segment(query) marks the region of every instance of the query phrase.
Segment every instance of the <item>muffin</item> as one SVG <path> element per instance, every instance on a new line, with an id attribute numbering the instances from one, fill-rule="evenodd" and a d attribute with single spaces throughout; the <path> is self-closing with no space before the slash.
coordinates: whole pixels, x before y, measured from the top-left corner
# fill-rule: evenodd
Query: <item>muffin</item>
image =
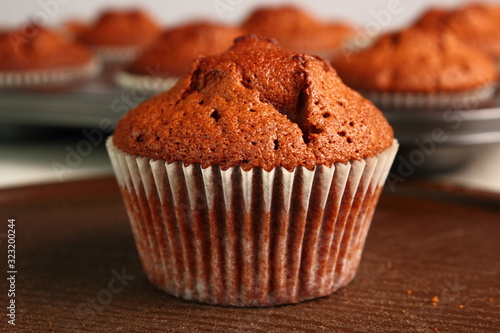
<path id="1" fill-rule="evenodd" d="M 383 35 L 371 46 L 347 57 L 339 57 L 333 60 L 333 65 L 342 79 L 348 86 L 361 92 L 378 106 L 384 109 L 404 110 L 413 109 L 437 109 L 446 108 L 461 109 L 473 107 L 490 99 L 494 96 L 494 84 L 497 78 L 495 64 L 492 58 L 460 41 L 454 34 L 446 30 L 439 33 L 432 29 L 414 27 L 408 29 Z"/>
<path id="2" fill-rule="evenodd" d="M 59 29 L 61 34 L 65 36 L 67 39 L 74 40 L 79 40 L 79 36 L 83 35 L 87 30 L 89 28 L 88 23 L 85 22 L 77 19 L 70 19 L 62 23 Z"/>
<path id="3" fill-rule="evenodd" d="M 93 57 L 91 51 L 83 45 L 66 40 L 60 35 L 40 26 L 30 25 L 17 31 L 6 31 L 0 32 L 0 87 L 28 87 L 66 84 L 95 76 L 99 71 L 100 67 Z M 29 38 L 25 36 L 24 31 L 33 31 Z"/>
<path id="4" fill-rule="evenodd" d="M 493 56 L 498 61 L 500 61 L 500 5 L 496 4 L 484 4 L 474 3 L 452 10 L 448 10 L 437 8 L 432 9 L 426 12 L 415 24 L 418 26 L 437 29 L 437 30 L 448 29 L 457 35 L 463 42 Z"/>
<path id="5" fill-rule="evenodd" d="M 108 62 L 122 63 L 134 60 L 141 51 L 155 40 L 161 34 L 161 27 L 147 14 L 140 10 L 135 9 L 133 10 L 110 10 L 102 13 L 95 23 L 79 34 L 78 39 L 92 47 L 99 57 Z"/>
<path id="6" fill-rule="evenodd" d="M 304 11 L 296 7 L 287 5 L 278 7 L 265 7 L 255 10 L 245 21 L 242 26 L 246 32 L 270 37 L 276 39 L 284 47 L 299 52 L 321 55 L 326 58 L 332 57 L 342 43 L 355 34 L 356 30 L 348 24 L 331 22 L 327 23 L 320 22 Z"/>
<path id="7" fill-rule="evenodd" d="M 379 110 L 357 93 L 343 85 L 330 64 L 319 58 L 283 49 L 271 40 L 251 35 L 238 38 L 228 51 L 215 55 L 196 58 L 190 69 L 171 90 L 158 95 L 138 106 L 121 119 L 107 145 L 129 215 L 138 250 L 145 272 L 154 285 L 172 295 L 186 299 L 213 304 L 237 306 L 269 306 L 294 303 L 328 295 L 349 283 L 355 277 L 365 239 L 380 192 L 397 149 L 392 129 Z"/>
<path id="8" fill-rule="evenodd" d="M 116 77 L 117 84 L 126 89 L 138 89 L 154 93 L 166 90 L 174 85 L 178 78 L 189 71 L 191 61 L 201 55 L 212 55 L 226 50 L 237 36 L 242 35 L 242 30 L 233 26 L 204 22 L 193 22 L 166 31 L 152 46 L 141 54 L 138 59 L 129 65 L 126 70 L 118 73 Z"/>

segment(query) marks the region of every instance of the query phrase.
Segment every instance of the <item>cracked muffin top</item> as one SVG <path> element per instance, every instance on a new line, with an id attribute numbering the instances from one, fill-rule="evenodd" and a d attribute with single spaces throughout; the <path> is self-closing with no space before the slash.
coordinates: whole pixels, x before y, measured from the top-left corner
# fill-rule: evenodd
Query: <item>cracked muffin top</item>
<path id="1" fill-rule="evenodd" d="M 282 49 L 272 40 L 252 35 L 237 38 L 230 49 L 218 55 L 196 58 L 188 74 L 184 75 L 172 89 L 156 96 L 133 109 L 119 121 L 114 134 L 114 144 L 124 152 L 154 159 L 163 159 L 169 162 L 182 161 L 187 165 L 199 162 L 204 167 L 219 165 L 223 169 L 240 165 L 245 171 L 258 166 L 268 171 L 277 166 L 292 170 L 297 166 L 304 166 L 310 169 L 319 164 L 330 166 L 334 163 L 358 160 L 378 154 L 393 144 L 393 131 L 381 112 L 370 102 L 343 84 L 330 64 L 323 59 Z"/>
<path id="2" fill-rule="evenodd" d="M 201 55 L 212 55 L 223 51 L 230 47 L 234 39 L 238 36 L 243 34 L 241 29 L 227 25 L 217 24 L 206 22 L 195 22 L 171 29 L 167 31 L 149 48 L 142 53 L 137 60 L 130 65 L 127 71 L 132 73 L 141 75 L 170 76 L 179 76 L 189 71 L 190 62 Z"/>
<path id="3" fill-rule="evenodd" d="M 306 12 L 294 6 L 285 5 L 276 7 L 265 7 L 257 9 L 247 18 L 242 27 L 248 33 L 274 38 L 284 47 L 296 51 L 308 53 L 323 52 L 336 48 L 349 37 L 355 34 L 356 30 L 348 24 L 338 22 L 324 23 L 317 20 Z"/>
<path id="4" fill-rule="evenodd" d="M 500 60 L 500 5 L 496 4 L 484 4 L 474 3 L 452 10 L 448 10 L 441 8 L 435 8 L 431 9 L 422 15 L 416 23 L 417 26 L 436 29 L 437 30 L 448 29 L 457 35 L 462 41 L 483 51 Z"/>
<path id="5" fill-rule="evenodd" d="M 432 29 L 414 27 L 402 31 L 383 35 L 371 46 L 358 52 L 345 56 L 339 57 L 333 60 L 333 65 L 344 82 L 355 89 L 398 92 L 418 92 L 429 93 L 466 91 L 496 82 L 496 67 L 492 58 L 478 50 L 463 43 L 452 33 L 446 30 L 439 33 Z"/>
<path id="6" fill-rule="evenodd" d="M 119 11 L 111 10 L 102 13 L 94 24 L 78 35 L 78 38 L 85 43 L 96 46 L 144 46 L 149 44 L 156 39 L 161 32 L 161 28 L 151 17 L 141 10 L 125 10 Z"/>
<path id="7" fill-rule="evenodd" d="M 84 45 L 66 40 L 60 35 L 54 32 L 37 25 L 32 24 L 18 31 L 8 31 L 0 32 L 0 70 L 10 71 L 25 70 L 36 70 L 55 69 L 72 66 L 84 65 L 92 60 L 92 55 L 89 49 Z M 34 32 L 31 38 L 24 38 L 26 30 Z"/>

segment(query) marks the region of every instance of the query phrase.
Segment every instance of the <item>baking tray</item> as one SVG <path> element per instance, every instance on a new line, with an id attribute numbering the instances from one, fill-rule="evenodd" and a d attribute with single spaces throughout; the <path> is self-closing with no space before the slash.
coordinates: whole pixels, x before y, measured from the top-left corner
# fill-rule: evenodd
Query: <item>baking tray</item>
<path id="1" fill-rule="evenodd" d="M 462 166 L 482 153 L 486 146 L 500 142 L 500 94 L 496 93 L 494 101 L 473 110 L 424 112 L 384 112 L 394 129 L 400 144 L 399 156 L 396 160 L 393 170 L 399 174 L 409 173 L 398 169 L 401 164 L 413 164 L 409 167 L 416 169 L 410 175 L 446 172 Z M 23 91 L 19 90 L 0 90 L 0 131 L 13 132 L 12 128 L 27 126 L 35 127 L 86 128 L 99 128 L 110 122 L 113 126 L 128 110 L 149 97 L 142 91 L 121 91 L 113 83 L 113 70 L 108 70 L 102 77 L 72 88 L 52 90 L 48 89 Z M 432 132 L 439 128 L 446 134 L 446 140 L 433 143 L 431 151 L 426 150 L 415 144 L 415 140 L 426 141 L 432 140 Z M 424 160 L 412 163 L 416 154 L 422 156 Z"/>
<path id="2" fill-rule="evenodd" d="M 112 81 L 112 73 L 107 75 L 84 83 L 80 85 L 67 88 L 51 89 L 9 90 L 0 90 L 0 124 L 9 126 L 52 127 L 57 127 L 78 129 L 87 128 L 98 128 L 101 124 L 102 119 L 110 119 L 114 124 L 128 109 L 144 100 L 144 96 L 136 96 L 132 97 L 130 93 L 126 94 L 115 87 Z"/>
<path id="3" fill-rule="evenodd" d="M 492 145 L 500 142 L 500 95 L 497 90 L 497 93 L 492 101 L 479 107 L 470 110 L 440 111 L 416 111 L 398 112 L 384 111 L 385 116 L 394 128 L 395 134 L 400 143 L 400 147 L 397 158 L 393 166 L 393 171 L 399 174 L 424 174 L 448 172 L 463 166 L 473 159 L 478 157 Z"/>
<path id="4" fill-rule="evenodd" d="M 4 245 L 8 218 L 16 218 L 17 261 L 16 320 L 15 330 L 7 324 L 4 313 L 0 326 L 1 332 L 311 332 L 497 332 L 500 325 L 500 241 L 500 196 L 453 187 L 407 182 L 392 192 L 383 193 L 370 231 L 358 274 L 354 281 L 345 288 L 330 296 L 294 305 L 269 308 L 231 308 L 198 304 L 171 297 L 153 287 L 142 272 L 126 214 L 116 182 L 113 177 L 0 191 L 0 231 Z M 7 279 L 1 279 L 0 287 L 3 294 L 7 289 Z M 6 262 L 6 255 L 1 255 L 2 269 Z M 128 276 L 120 282 L 115 275 Z"/>

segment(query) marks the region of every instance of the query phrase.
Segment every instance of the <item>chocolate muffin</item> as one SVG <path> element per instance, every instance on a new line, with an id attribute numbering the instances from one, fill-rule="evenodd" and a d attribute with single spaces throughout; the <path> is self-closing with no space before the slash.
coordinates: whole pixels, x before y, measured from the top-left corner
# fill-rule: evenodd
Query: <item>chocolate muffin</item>
<path id="1" fill-rule="evenodd" d="M 302 10 L 296 7 L 287 5 L 278 7 L 265 7 L 255 10 L 245 21 L 242 26 L 246 32 L 270 37 L 276 39 L 284 47 L 299 52 L 321 55 L 326 58 L 330 58 L 344 41 L 355 34 L 356 30 L 351 26 L 347 24 L 338 22 L 333 22 L 325 23 L 318 21 L 309 14 Z"/>
<path id="2" fill-rule="evenodd" d="M 59 28 L 60 33 L 66 37 L 68 39 L 75 40 L 79 40 L 81 35 L 82 35 L 86 32 L 89 27 L 88 23 L 78 19 L 70 19 L 64 22 L 63 22 Z"/>
<path id="3" fill-rule="evenodd" d="M 232 26 L 207 22 L 193 22 L 166 31 L 152 46 L 141 54 L 138 59 L 128 66 L 125 72 L 119 73 L 117 77 L 117 83 L 127 89 L 140 89 L 155 92 L 167 90 L 176 82 L 179 77 L 189 71 L 191 61 L 201 55 L 212 55 L 226 50 L 232 43 L 235 38 L 243 33 L 241 29 Z"/>
<path id="4" fill-rule="evenodd" d="M 240 306 L 267 306 L 294 303 L 327 295 L 346 285 L 354 278 L 375 206 L 397 149 L 391 128 L 379 110 L 357 93 L 342 84 L 330 64 L 319 58 L 282 49 L 274 41 L 250 35 L 238 38 L 229 50 L 220 54 L 196 58 L 190 69 L 171 90 L 158 95 L 138 106 L 121 119 L 107 145 L 130 217 L 139 253 L 146 273 L 154 285 L 175 296 L 213 304 Z"/>
<path id="5" fill-rule="evenodd" d="M 416 23 L 417 26 L 436 29 L 437 30 L 447 29 L 453 32 L 465 43 L 493 56 L 495 59 L 500 60 L 500 5 L 496 4 L 483 4 L 475 3 L 463 6 L 454 10 L 447 10 L 438 8 L 434 8 L 426 12 Z"/>
<path id="6" fill-rule="evenodd" d="M 446 30 L 438 33 L 433 29 L 414 27 L 402 31 L 385 34 L 378 39 L 372 46 L 352 54 L 348 57 L 339 57 L 333 61 L 333 65 L 344 82 L 352 88 L 360 91 L 381 107 L 452 107 L 467 106 L 471 101 L 482 102 L 491 98 L 494 92 L 493 85 L 497 77 L 495 64 L 492 58 L 460 41 L 454 34 Z"/>
<path id="7" fill-rule="evenodd" d="M 137 9 L 132 10 L 110 10 L 102 13 L 94 24 L 89 27 L 78 35 L 79 39 L 93 48 L 103 60 L 114 62 L 124 62 L 134 60 L 138 53 L 153 42 L 161 34 L 161 27 L 146 13 Z"/>
<path id="8" fill-rule="evenodd" d="M 66 83 L 93 76 L 99 72 L 99 66 L 93 58 L 91 51 L 83 45 L 66 40 L 62 36 L 43 27 L 35 25 L 31 25 L 17 31 L 4 31 L 0 33 L 0 86 L 7 87 L 18 87 Z M 31 31 L 30 37 L 26 37 L 25 31 Z"/>

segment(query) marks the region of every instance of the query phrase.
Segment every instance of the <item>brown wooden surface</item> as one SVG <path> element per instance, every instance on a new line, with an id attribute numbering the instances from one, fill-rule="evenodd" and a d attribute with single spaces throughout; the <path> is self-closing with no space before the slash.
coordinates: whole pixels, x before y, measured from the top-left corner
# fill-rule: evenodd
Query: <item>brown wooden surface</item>
<path id="1" fill-rule="evenodd" d="M 384 193 L 374 219 L 357 278 L 346 288 L 328 297 L 296 305 L 271 308 L 225 308 L 192 303 L 171 297 L 153 287 L 142 272 L 124 208 L 114 179 L 105 179 L 0 191 L 0 233 L 5 237 L 7 218 L 16 218 L 17 252 L 17 313 L 15 329 L 6 323 L 6 280 L 2 277 L 0 285 L 1 303 L 0 331 L 33 332 L 331 332 L 459 332 L 499 332 L 500 326 L 500 197 L 450 188 L 405 185 L 400 193 Z M 111 286 L 116 293 L 107 292 L 114 270 L 121 272 L 124 267 L 127 275 L 134 276 L 120 292 L 118 282 Z M 1 270 L 6 271 L 6 240 L 1 239 Z M 434 306 L 431 300 L 436 295 L 439 300 Z"/>

